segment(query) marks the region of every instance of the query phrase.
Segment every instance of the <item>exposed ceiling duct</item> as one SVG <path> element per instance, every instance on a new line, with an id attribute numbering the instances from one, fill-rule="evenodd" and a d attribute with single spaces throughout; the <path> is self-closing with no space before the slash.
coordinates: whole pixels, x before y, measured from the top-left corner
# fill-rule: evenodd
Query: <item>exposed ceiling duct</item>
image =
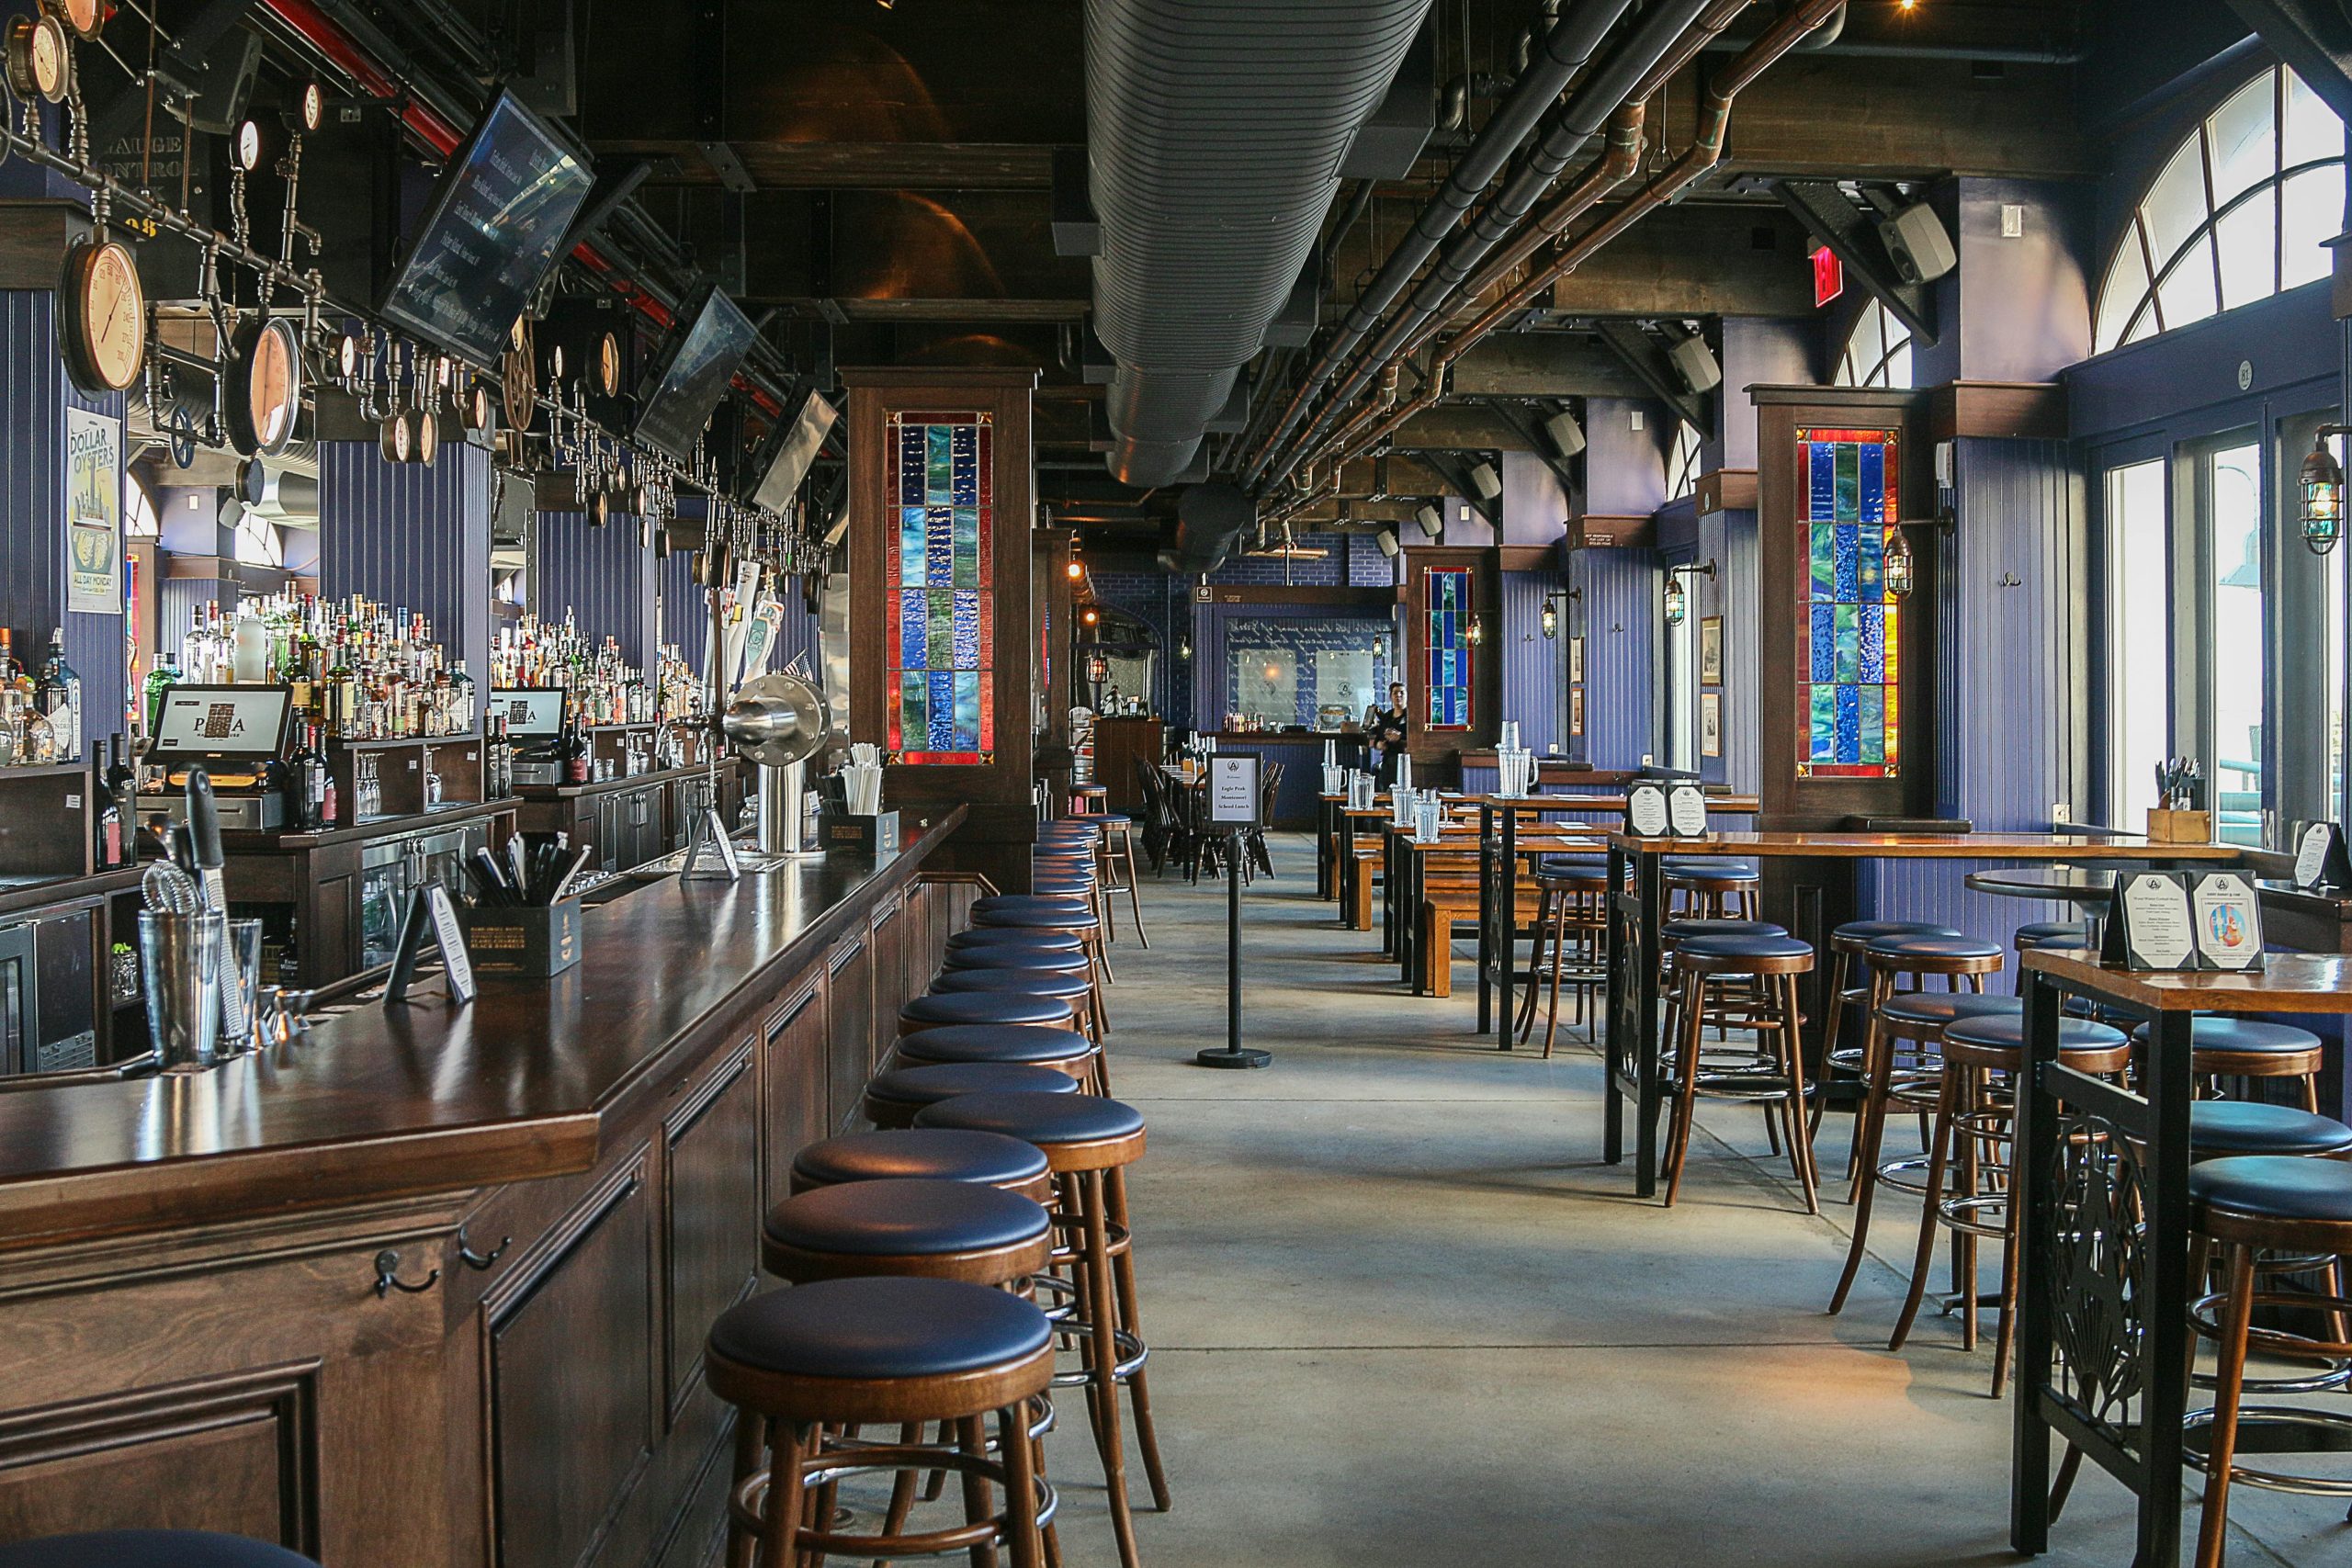
<path id="1" fill-rule="evenodd" d="M 1117 362 L 1105 408 L 1114 439 L 1106 461 L 1114 477 L 1142 487 L 1174 482 L 1193 465 L 1208 423 L 1227 405 L 1239 368 L 1254 355 L 1296 281 L 1336 190 L 1342 161 L 1363 122 L 1377 107 L 1426 15 L 1430 0 L 1298 0 L 1274 6 L 1253 0 L 1089 0 L 1086 17 L 1090 186 L 1102 237 L 1093 265 L 1094 331 Z"/>

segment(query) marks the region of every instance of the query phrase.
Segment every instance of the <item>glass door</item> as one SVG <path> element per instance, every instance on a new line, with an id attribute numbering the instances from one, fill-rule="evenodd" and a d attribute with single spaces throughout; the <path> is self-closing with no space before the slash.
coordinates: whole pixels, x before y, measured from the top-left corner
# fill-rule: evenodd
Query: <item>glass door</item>
<path id="1" fill-rule="evenodd" d="M 2264 800 L 2265 617 L 2261 447 L 2248 440 L 2209 451 L 2200 458 L 2199 496 L 2205 548 L 2205 701 L 2209 792 L 2218 836 L 2229 843 L 2260 845 Z"/>
<path id="2" fill-rule="evenodd" d="M 1697 629 L 1697 593 L 1690 591 L 1691 578 L 1684 579 L 1688 607 L 1679 622 L 1665 626 L 1665 765 L 1673 770 L 1693 773 L 1698 772 Z"/>
<path id="3" fill-rule="evenodd" d="M 2172 677 L 2169 556 L 2165 459 L 2155 458 L 2109 468 L 2105 476 L 2104 587 L 2105 825 L 2137 831 L 2157 801 L 2154 768 L 2177 749 L 2171 744 Z"/>

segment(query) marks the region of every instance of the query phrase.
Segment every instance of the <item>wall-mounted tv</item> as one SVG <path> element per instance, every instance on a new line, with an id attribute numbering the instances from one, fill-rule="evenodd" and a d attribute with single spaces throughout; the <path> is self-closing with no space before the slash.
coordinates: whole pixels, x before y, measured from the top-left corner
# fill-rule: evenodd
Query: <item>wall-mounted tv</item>
<path id="1" fill-rule="evenodd" d="M 687 459 L 755 340 L 754 327 L 745 314 L 713 284 L 707 284 L 679 315 L 684 329 L 674 333 L 640 398 L 640 412 L 633 435 L 680 460 Z"/>
<path id="2" fill-rule="evenodd" d="M 769 461 L 748 498 L 752 504 L 780 513 L 791 500 L 839 417 L 836 408 L 818 391 L 808 395 L 794 417 L 784 423 L 764 447 Z"/>
<path id="3" fill-rule="evenodd" d="M 494 367 L 504 351 L 511 328 L 528 299 L 561 258 L 558 249 L 594 183 L 584 158 L 532 112 L 503 92 L 442 173 L 420 231 L 379 305 L 384 319 L 479 367 Z"/>

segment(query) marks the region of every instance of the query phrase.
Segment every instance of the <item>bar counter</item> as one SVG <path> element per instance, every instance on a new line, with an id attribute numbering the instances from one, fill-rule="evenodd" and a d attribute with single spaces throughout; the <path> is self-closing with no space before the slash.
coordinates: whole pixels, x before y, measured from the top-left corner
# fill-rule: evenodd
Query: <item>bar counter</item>
<path id="1" fill-rule="evenodd" d="M 202 1074 L 78 1084 L 0 1094 L 0 1427 L 15 1434 L 0 1464 L 0 1540 L 72 1529 L 196 1525 L 277 1540 L 343 1568 L 700 1562 L 721 1519 L 727 1414 L 701 1385 L 700 1348 L 710 1321 L 758 1285 L 758 1218 L 786 1190 L 792 1154 L 854 1118 L 863 1085 L 977 885 L 923 868 L 965 815 L 960 806 L 925 824 L 889 862 L 835 856 L 738 882 L 657 880 L 585 911 L 582 961 L 548 982 L 483 976 L 474 1003 L 452 1009 L 434 978 L 400 1008 L 363 999 L 288 1045 Z"/>

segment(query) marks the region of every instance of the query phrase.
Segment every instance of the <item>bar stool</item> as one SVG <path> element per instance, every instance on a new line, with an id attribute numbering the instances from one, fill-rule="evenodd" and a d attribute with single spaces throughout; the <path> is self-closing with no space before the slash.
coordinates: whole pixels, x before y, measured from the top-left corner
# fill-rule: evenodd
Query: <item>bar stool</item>
<path id="1" fill-rule="evenodd" d="M 881 1130 L 910 1128 L 915 1114 L 927 1105 L 963 1094 L 1010 1091 L 1076 1093 L 1082 1088 L 1077 1078 L 1050 1067 L 996 1062 L 945 1062 L 894 1068 L 876 1075 L 865 1086 L 862 1109 L 865 1119 Z"/>
<path id="2" fill-rule="evenodd" d="M 1574 998 L 1573 1025 L 1585 1024 L 1589 1002 L 1606 986 L 1606 974 L 1600 958 L 1601 936 L 1606 928 L 1608 884 L 1606 862 L 1548 857 L 1538 865 L 1535 879 L 1540 892 L 1534 939 L 1518 1035 L 1523 1043 L 1531 1035 L 1538 990 L 1548 977 L 1549 994 L 1544 1058 L 1551 1057 L 1557 1026 L 1560 993 L 1566 978 Z"/>
<path id="3" fill-rule="evenodd" d="M 2005 1392 L 2014 1336 L 2018 1232 L 2010 1190 L 2014 1079 L 2023 1067 L 2024 1017 L 1996 1014 L 1956 1019 L 1943 1029 L 1939 1097 L 1930 1145 L 1920 1231 L 1908 1292 L 1889 1342 L 1890 1351 L 1903 1348 L 1922 1303 L 1939 1228 L 1953 1233 L 1952 1275 L 1963 1350 L 1974 1350 L 1977 1335 L 1977 1242 L 1997 1236 L 2003 1248 L 1992 1396 L 1998 1400 Z M 2088 1076 L 2119 1078 L 2130 1064 L 2130 1043 L 2121 1032 L 2090 1020 L 2061 1017 L 2057 1041 L 2060 1063 Z M 2008 1082 L 1996 1088 L 1991 1078 L 1996 1073 Z"/>
<path id="4" fill-rule="evenodd" d="M 951 994 L 936 994 L 912 998 L 899 1009 L 899 1033 L 903 1037 L 926 1030 L 953 1025 L 1038 1026 L 1052 1029 L 1074 1029 L 1078 1019 L 1070 1002 L 1056 998 L 1004 992 L 963 992 Z"/>
<path id="5" fill-rule="evenodd" d="M 1810 945 L 1783 933 L 1692 937 L 1678 942 L 1673 959 L 1679 983 L 1679 1033 L 1668 1078 L 1675 1107 L 1668 1139 L 1668 1208 L 1675 1205 L 1693 1133 L 1696 1101 L 1700 1096 L 1759 1103 L 1770 1119 L 1776 1114 L 1808 1213 L 1817 1213 L 1817 1182 L 1804 1110 L 1807 1092 L 1804 1071 L 1796 976 L 1812 971 L 1815 953 Z M 1744 1027 L 1755 1034 L 1755 1046 L 1727 1064 L 1710 1066 L 1702 1055 L 1702 1037 L 1708 1018 L 1707 987 L 1726 983 L 1754 984 L 1761 994 L 1755 1005 L 1745 1010 Z"/>
<path id="6" fill-rule="evenodd" d="M 1068 1002 L 1076 1013 L 1081 1032 L 1100 1043 L 1105 1032 L 1095 1008 L 1095 983 L 1091 974 L 1069 974 L 1026 969 L 988 967 L 945 970 L 934 976 L 930 988 L 933 995 L 994 993 L 1050 998 Z"/>
<path id="7" fill-rule="evenodd" d="M 1720 937 L 1786 937 L 1785 929 L 1772 922 L 1743 919 L 1683 917 L 1665 920 L 1660 927 L 1659 982 L 1666 1039 L 1679 1038 L 1681 984 L 1675 964 L 1675 952 L 1688 940 Z M 1762 990 L 1755 985 L 1727 981 L 1707 990 L 1707 1021 L 1717 1025 L 1720 1032 L 1745 1026 L 1747 1018 L 1765 1001 Z M 1774 1153 L 1780 1151 L 1778 1137 L 1768 1112 L 1767 1128 Z"/>
<path id="8" fill-rule="evenodd" d="M 977 970 L 1013 970 L 1080 977 L 1089 982 L 1091 1008 L 1102 1032 L 1109 1029 L 1106 1000 L 1091 960 L 1076 946 L 1069 950 L 1041 950 L 1022 945 L 1006 944 L 990 947 L 950 949 L 942 955 L 941 972 Z"/>
<path id="9" fill-rule="evenodd" d="M 975 900 L 971 907 L 970 920 L 977 927 L 1069 932 L 1079 936 L 1090 956 L 1099 964 L 1106 983 L 1115 984 L 1099 920 L 1083 899 L 994 895 Z"/>
<path id="10" fill-rule="evenodd" d="M 1036 1304 L 1003 1290 L 940 1278 L 862 1276 L 821 1280 L 754 1297 L 721 1315 L 707 1336 L 705 1375 L 715 1394 L 739 1410 L 729 1530 L 728 1568 L 796 1568 L 805 1553 L 878 1560 L 971 1551 L 983 1562 L 1003 1547 L 1016 1568 L 1041 1568 L 1040 1528 L 1052 1520 L 1056 1499 L 1036 1467 L 1028 1411 L 1052 1384 L 1053 1327 Z M 866 1535 L 837 1530 L 831 1510 L 805 1506 L 812 1478 L 825 1490 L 848 1474 L 888 1472 L 899 1479 L 932 1469 L 954 1472 L 961 1479 L 965 1524 L 906 1534 L 902 1526 Z M 953 1443 L 831 1441 L 824 1431 L 882 1423 L 950 1425 Z M 1004 1511 L 992 1512 L 991 1485 L 1004 1487 Z M 997 1426 L 993 1450 L 986 1428 L 991 1417 Z"/>
<path id="11" fill-rule="evenodd" d="M 1661 867 L 1670 911 L 1707 918 L 1754 918 L 1758 915 L 1760 872 L 1754 863 L 1703 856 L 1665 856 Z"/>
<path id="12" fill-rule="evenodd" d="M 2267 1251 L 2338 1256 L 2352 1252 L 2352 1163 L 2279 1155 L 2215 1158 L 2192 1167 L 2188 1175 L 2193 1278 L 2202 1277 L 2215 1247 L 2221 1250 L 2224 1288 L 2194 1303 L 2190 1315 L 2197 1334 L 2215 1340 L 2219 1353 L 2214 1405 L 2189 1416 L 2188 1430 L 2207 1436 L 2203 1453 L 2188 1444 L 2188 1460 L 2207 1473 L 2195 1563 L 2198 1568 L 2221 1568 L 2226 1551 L 2225 1529 L 2232 1488 L 2238 1483 L 2272 1491 L 2342 1496 L 2348 1488 L 2339 1480 L 2256 1469 L 2237 1462 L 2242 1427 L 2247 1418 L 2272 1431 L 2306 1430 L 2324 1447 L 2341 1438 L 2352 1420 L 2331 1412 L 2278 1405 L 2243 1406 L 2246 1358 L 2252 1347 L 2285 1359 L 2334 1363 L 2352 1357 L 2342 1325 L 2352 1303 L 2340 1291 L 2324 1295 L 2256 1289 L 2257 1253 Z M 2316 1337 L 2251 1324 L 2256 1308 L 2313 1310 L 2332 1323 L 2335 1338 Z M 2266 1451 L 2285 1451 L 2266 1442 Z"/>
<path id="13" fill-rule="evenodd" d="M 2220 1097 L 2219 1078 L 2286 1078 L 2299 1082 L 2302 1110 L 2315 1113 L 2319 1111 L 2317 1081 L 2324 1061 L 2324 1048 L 2317 1034 L 2299 1027 L 2256 1019 L 2199 1014 L 2191 1019 L 2192 1076 L 2201 1083 L 2206 1093 Z M 2133 1031 L 2133 1042 L 2144 1048 L 2149 1027 L 2143 1023 Z"/>
<path id="14" fill-rule="evenodd" d="M 845 1134 L 807 1145 L 795 1156 L 789 1175 L 793 1193 L 869 1180 L 922 1179 L 968 1183 L 1002 1189 L 1041 1203 L 1051 1198 L 1050 1170 L 1041 1152 L 1023 1141 L 992 1134 L 949 1130 L 898 1130 Z"/>
<path id="15" fill-rule="evenodd" d="M 1852 961 L 1873 941 L 1904 936 L 1957 937 L 1962 934 L 1955 929 L 1929 922 L 1879 919 L 1846 921 L 1833 929 L 1830 942 L 1832 964 L 1823 1033 L 1825 1092 L 1829 1073 L 1839 1069 L 1860 1076 L 1864 1053 L 1860 1047 L 1848 1048 L 1841 1044 L 1846 1008 L 1865 999 L 1868 988 L 1851 986 Z M 1861 1116 L 1856 1114 L 1849 1148 L 1849 1169 L 1853 1170 L 1860 1146 Z M 1826 1092 L 1815 1099 L 1813 1122 L 1817 1130 L 1827 1099 Z"/>
<path id="16" fill-rule="evenodd" d="M 919 1276 L 1002 1287 L 1042 1271 L 1050 1255 L 1050 1226 L 1045 1208 L 1035 1200 L 1000 1187 L 960 1179 L 879 1178 L 804 1189 L 770 1210 L 763 1224 L 763 1262 L 769 1272 L 796 1284 L 817 1280 L 877 1275 Z M 989 1169 L 1009 1168 L 1002 1160 L 981 1163 Z"/>
<path id="17" fill-rule="evenodd" d="M 917 1127 L 953 1127 L 996 1132 L 1025 1139 L 1043 1149 L 1056 1174 L 1058 1195 L 1055 1220 L 1068 1236 L 1065 1260 L 1074 1272 L 1073 1315 L 1059 1326 L 1078 1336 L 1085 1369 L 1056 1382 L 1088 1387 L 1094 1434 L 1110 1493 L 1113 1520 L 1124 1568 L 1136 1568 L 1117 1389 L 1126 1387 L 1154 1507 L 1165 1512 L 1170 1502 L 1153 1424 L 1145 1364 L 1148 1352 L 1141 1329 L 1124 1168 L 1141 1156 L 1147 1141 L 1144 1118 L 1131 1107 L 1114 1100 L 1091 1097 L 975 1094 L 936 1103 L 918 1114 Z"/>
<path id="18" fill-rule="evenodd" d="M 121 1529 L 43 1537 L 0 1546 L 0 1568 L 318 1568 L 313 1560 L 279 1546 L 254 1540 L 204 1531 L 168 1529 Z"/>
<path id="19" fill-rule="evenodd" d="M 1125 893 L 1129 897 L 1131 917 L 1139 944 L 1147 949 L 1150 946 L 1140 909 L 1139 883 L 1132 818 L 1123 813 L 1103 813 L 1094 818 L 1102 828 L 1097 852 L 1102 869 L 1102 886 L 1106 897 Z"/>
<path id="20" fill-rule="evenodd" d="M 895 1047 L 895 1060 L 911 1066 L 954 1064 L 995 1063 L 1049 1068 L 1063 1073 L 1082 1086 L 1106 1092 L 1102 1051 L 1097 1043 L 1072 1028 L 1023 1026 L 1012 1027 L 954 1026 L 931 1028 L 900 1037 Z"/>
<path id="21" fill-rule="evenodd" d="M 944 952 L 953 956 L 980 950 L 1001 948 L 1043 953 L 1084 953 L 1085 942 L 1077 932 L 1012 928 L 970 928 L 951 933 L 945 941 Z"/>
<path id="22" fill-rule="evenodd" d="M 1097 814 L 1103 810 L 1108 793 L 1107 786 L 1100 784 L 1088 783 L 1071 784 L 1069 794 L 1069 810 L 1072 816 Z"/>

